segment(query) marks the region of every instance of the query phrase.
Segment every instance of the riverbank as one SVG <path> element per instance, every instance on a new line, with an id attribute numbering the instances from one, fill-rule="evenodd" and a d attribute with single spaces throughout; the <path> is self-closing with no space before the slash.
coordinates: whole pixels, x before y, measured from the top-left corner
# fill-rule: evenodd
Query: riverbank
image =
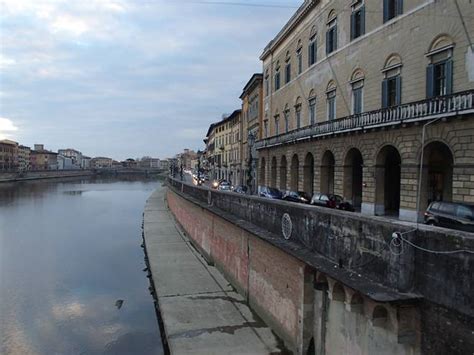
<path id="1" fill-rule="evenodd" d="M 24 181 L 44 179 L 65 178 L 72 177 L 81 177 L 92 176 L 96 173 L 92 170 L 53 170 L 51 171 L 30 171 L 22 173 L 0 173 L 0 183 L 5 182 L 11 182 Z"/>
<path id="2" fill-rule="evenodd" d="M 144 239 L 150 267 L 165 334 L 171 354 L 222 354 L 226 353 L 259 354 L 282 353 L 281 343 L 269 327 L 252 312 L 243 297 L 235 291 L 230 284 L 215 267 L 207 264 L 205 260 L 194 248 L 189 241 L 180 231 L 167 207 L 165 199 L 166 188 L 154 192 L 147 201 L 144 214 Z"/>

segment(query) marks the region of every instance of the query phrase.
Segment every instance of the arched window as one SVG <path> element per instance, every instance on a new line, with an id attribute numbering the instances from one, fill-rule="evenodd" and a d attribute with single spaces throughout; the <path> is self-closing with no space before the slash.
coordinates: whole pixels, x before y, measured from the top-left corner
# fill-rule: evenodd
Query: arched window
<path id="1" fill-rule="evenodd" d="M 316 26 L 313 26 L 310 33 L 308 48 L 308 66 L 310 66 L 317 62 L 317 49 L 316 30 Z"/>
<path id="2" fill-rule="evenodd" d="M 298 75 L 302 73 L 303 68 L 302 67 L 302 43 L 300 38 L 297 43 L 297 47 L 296 54 L 298 66 Z"/>
<path id="3" fill-rule="evenodd" d="M 356 69 L 352 74 L 350 83 L 352 88 L 352 114 L 359 114 L 363 112 L 363 96 L 364 78 L 364 74 L 361 69 Z"/>
<path id="4" fill-rule="evenodd" d="M 270 80 L 268 67 L 265 71 L 265 94 L 267 97 L 270 93 L 270 84 L 269 86 Z"/>
<path id="5" fill-rule="evenodd" d="M 285 65 L 285 82 L 286 84 L 290 82 L 291 80 L 291 58 L 290 53 L 288 50 L 286 54 Z"/>
<path id="6" fill-rule="evenodd" d="M 280 88 L 280 64 L 278 60 L 276 64 L 276 65 L 274 81 L 275 81 L 274 85 L 275 87 L 275 91 L 279 90 Z"/>
<path id="7" fill-rule="evenodd" d="M 400 16 L 403 12 L 403 0 L 383 0 L 383 19 L 384 23 L 390 20 L 395 17 Z"/>
<path id="8" fill-rule="evenodd" d="M 355 39 L 365 34 L 365 5 L 363 1 L 358 1 L 353 3 L 352 7 L 351 20 L 351 40 Z"/>
<path id="9" fill-rule="evenodd" d="M 331 10 L 328 17 L 326 35 L 326 54 L 330 54 L 331 53 L 337 49 L 337 18 L 336 14 L 334 10 Z"/>
<path id="10" fill-rule="evenodd" d="M 286 104 L 285 107 L 283 114 L 284 114 L 285 133 L 288 133 L 289 131 L 289 130 L 290 110 L 288 104 Z"/>
<path id="11" fill-rule="evenodd" d="M 314 90 L 311 90 L 309 96 L 308 102 L 309 112 L 309 125 L 311 126 L 315 124 L 316 122 L 316 98 Z"/>
<path id="12" fill-rule="evenodd" d="M 301 107 L 302 109 L 301 99 L 299 96 L 296 100 L 295 105 L 295 113 L 296 125 L 296 129 L 302 128 L 301 127 Z"/>
<path id="13" fill-rule="evenodd" d="M 276 114 L 274 117 L 275 131 L 275 135 L 279 135 L 280 131 L 279 130 L 279 117 L 278 110 Z"/>
<path id="14" fill-rule="evenodd" d="M 401 103 L 402 88 L 401 79 L 401 72 L 402 62 L 400 56 L 396 54 L 393 54 L 386 60 L 384 68 L 382 71 L 385 77 L 382 83 L 382 107 L 385 108 L 402 104 Z"/>
<path id="15" fill-rule="evenodd" d="M 336 86 L 335 82 L 332 80 L 328 83 L 326 91 L 327 103 L 327 118 L 328 120 L 332 120 L 336 118 Z"/>
<path id="16" fill-rule="evenodd" d="M 427 56 L 430 62 L 427 67 L 426 80 L 426 84 L 427 98 L 430 98 L 438 96 L 448 95 L 452 93 L 453 85 L 453 62 L 452 58 L 453 54 L 454 43 L 450 37 L 446 35 L 440 35 L 432 42 Z"/>

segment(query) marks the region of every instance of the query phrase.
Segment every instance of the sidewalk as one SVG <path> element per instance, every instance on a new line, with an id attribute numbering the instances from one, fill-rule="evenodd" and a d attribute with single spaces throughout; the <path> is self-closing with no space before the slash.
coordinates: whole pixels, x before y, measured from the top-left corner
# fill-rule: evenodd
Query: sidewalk
<path id="1" fill-rule="evenodd" d="M 166 187 L 156 189 L 147 201 L 144 216 L 144 237 L 153 279 L 156 290 L 162 318 L 171 354 L 265 354 L 282 352 L 281 343 L 269 328 L 253 314 L 241 296 L 233 290 L 229 283 L 216 268 L 208 265 L 178 230 L 164 200 Z"/>

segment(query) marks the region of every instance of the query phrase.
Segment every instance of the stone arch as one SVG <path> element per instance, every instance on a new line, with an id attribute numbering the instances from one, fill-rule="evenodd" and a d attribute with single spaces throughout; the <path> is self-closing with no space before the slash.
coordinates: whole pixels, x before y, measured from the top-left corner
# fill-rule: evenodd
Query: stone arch
<path id="1" fill-rule="evenodd" d="M 420 212 L 424 211 L 430 202 L 435 201 L 452 201 L 452 190 L 453 174 L 454 156 L 449 146 L 443 142 L 436 140 L 424 145 L 423 164 L 422 185 L 420 203 Z"/>
<path id="2" fill-rule="evenodd" d="M 284 154 L 281 158 L 280 163 L 280 190 L 286 190 L 287 188 L 287 160 L 285 155 Z"/>
<path id="3" fill-rule="evenodd" d="M 396 53 L 392 53 L 392 54 L 388 56 L 384 64 L 384 69 L 387 69 L 400 66 L 402 65 L 402 60 L 400 55 Z"/>
<path id="4" fill-rule="evenodd" d="M 311 196 L 313 195 L 314 171 L 314 158 L 312 153 L 308 152 L 306 155 L 304 165 L 303 187 L 304 191 L 310 195 Z"/>
<path id="5" fill-rule="evenodd" d="M 288 49 L 285 56 L 285 60 L 288 61 L 291 57 L 290 51 Z"/>
<path id="6" fill-rule="evenodd" d="M 365 74 L 363 70 L 359 68 L 356 68 L 352 73 L 352 74 L 350 78 L 350 82 L 355 82 L 357 81 L 362 80 L 365 78 Z"/>
<path id="7" fill-rule="evenodd" d="M 290 186 L 290 190 L 294 191 L 298 191 L 299 173 L 299 159 L 297 154 L 294 154 L 291 161 L 291 175 Z"/>
<path id="8" fill-rule="evenodd" d="M 295 99 L 295 103 L 294 106 L 296 107 L 301 105 L 302 104 L 302 100 L 300 96 L 299 96 Z"/>
<path id="9" fill-rule="evenodd" d="M 454 41 L 450 35 L 443 33 L 444 34 L 440 34 L 434 38 L 430 45 L 428 49 L 428 53 L 430 53 L 440 51 L 454 46 Z"/>
<path id="10" fill-rule="evenodd" d="M 335 10 L 333 9 L 332 8 L 329 12 L 327 19 L 327 23 L 329 23 L 334 20 L 337 16 L 337 14 Z"/>
<path id="11" fill-rule="evenodd" d="M 275 156 L 274 156 L 271 161 L 270 184 L 270 186 L 276 188 L 277 186 L 277 160 Z"/>
<path id="12" fill-rule="evenodd" d="M 311 99 L 315 97 L 316 95 L 316 93 L 314 89 L 311 89 L 308 96 L 308 99 Z"/>
<path id="13" fill-rule="evenodd" d="M 361 153 L 359 149 L 355 148 L 351 148 L 347 153 L 345 157 L 344 164 L 344 179 L 343 194 L 346 199 L 351 202 L 356 209 L 360 209 L 362 202 L 363 168 L 363 158 Z"/>
<path id="14" fill-rule="evenodd" d="M 375 306 L 372 312 L 371 319 L 374 326 L 383 328 L 387 328 L 389 324 L 389 314 L 387 308 L 381 305 L 376 305 L 378 306 Z"/>
<path id="15" fill-rule="evenodd" d="M 326 87 L 326 92 L 330 92 L 331 91 L 336 90 L 337 86 L 335 81 L 331 79 L 328 83 Z"/>
<path id="16" fill-rule="evenodd" d="M 266 176 L 266 162 L 264 157 L 262 157 L 260 161 L 261 162 L 260 167 L 260 171 L 259 182 L 260 186 L 265 186 Z"/>
<path id="17" fill-rule="evenodd" d="M 298 39 L 297 44 L 297 48 L 296 46 L 297 50 L 298 50 L 302 48 L 302 40 L 300 39 Z"/>
<path id="18" fill-rule="evenodd" d="M 376 180 L 375 203 L 376 201 L 375 211 L 377 215 L 391 215 L 398 216 L 400 207 L 400 195 L 401 173 L 401 157 L 397 148 L 392 145 L 384 145 L 379 151 L 376 157 Z"/>
<path id="19" fill-rule="evenodd" d="M 309 36 L 309 38 L 314 38 L 312 37 L 316 36 L 317 30 L 316 24 L 315 26 L 314 24 L 311 28 Z"/>
<path id="20" fill-rule="evenodd" d="M 346 298 L 345 290 L 343 285 L 341 283 L 337 282 L 333 284 L 331 296 L 332 294 L 332 300 L 334 301 L 345 302 Z"/>
<path id="21" fill-rule="evenodd" d="M 350 297 L 349 305 L 348 305 L 351 312 L 356 313 L 362 313 L 363 311 L 364 303 L 364 299 L 362 295 L 358 292 L 354 292 Z"/>
<path id="22" fill-rule="evenodd" d="M 322 158 L 320 170 L 320 192 L 323 193 L 330 194 L 334 193 L 334 181 L 335 161 L 334 154 L 330 150 L 326 150 Z"/>

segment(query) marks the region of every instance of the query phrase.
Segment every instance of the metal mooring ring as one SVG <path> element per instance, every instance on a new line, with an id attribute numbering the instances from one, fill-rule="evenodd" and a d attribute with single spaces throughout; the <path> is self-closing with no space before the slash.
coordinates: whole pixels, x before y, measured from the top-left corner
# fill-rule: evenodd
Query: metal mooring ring
<path id="1" fill-rule="evenodd" d="M 281 223 L 282 233 L 285 239 L 290 239 L 292 232 L 292 223 L 290 215 L 288 213 L 284 213 L 282 217 Z"/>

